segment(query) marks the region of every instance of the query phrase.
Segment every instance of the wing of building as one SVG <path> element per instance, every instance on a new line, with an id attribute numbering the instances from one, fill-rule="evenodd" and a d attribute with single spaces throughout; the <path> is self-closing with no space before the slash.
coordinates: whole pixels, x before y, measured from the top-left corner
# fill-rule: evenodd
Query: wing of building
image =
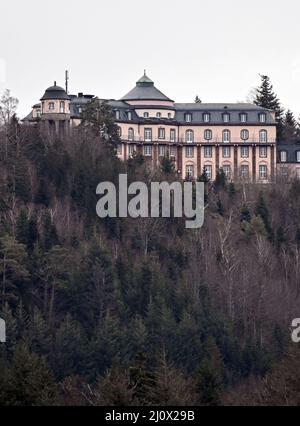
<path id="1" fill-rule="evenodd" d="M 113 110 L 120 130 L 121 142 L 118 147 L 118 154 L 121 159 L 125 160 L 137 153 L 143 155 L 150 166 L 158 166 L 163 157 L 167 157 L 172 160 L 179 176 L 185 179 L 194 179 L 205 173 L 209 179 L 215 179 L 218 170 L 222 169 L 229 180 L 240 180 L 267 183 L 275 177 L 276 163 L 276 125 L 274 112 L 251 104 L 243 103 L 176 103 L 154 86 L 154 82 L 145 74 L 136 83 L 135 87 L 119 100 L 109 100 L 108 102 Z M 41 104 L 34 105 L 32 113 L 25 120 L 33 121 L 39 118 L 58 131 L 65 131 L 66 127 L 73 127 L 79 124 L 82 107 L 94 97 L 90 95 L 68 95 L 65 90 L 55 84 L 48 88 L 41 100 Z"/>

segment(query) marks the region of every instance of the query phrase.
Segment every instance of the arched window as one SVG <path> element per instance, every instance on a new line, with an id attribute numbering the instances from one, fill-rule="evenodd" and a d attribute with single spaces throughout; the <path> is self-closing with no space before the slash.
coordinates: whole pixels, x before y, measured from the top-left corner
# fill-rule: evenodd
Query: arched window
<path id="1" fill-rule="evenodd" d="M 212 130 L 208 129 L 207 128 L 204 132 L 204 139 L 208 141 L 210 141 L 212 138 Z"/>
<path id="2" fill-rule="evenodd" d="M 266 143 L 268 140 L 268 132 L 265 130 L 261 130 L 259 134 L 259 142 L 264 143 Z"/>
<path id="3" fill-rule="evenodd" d="M 118 126 L 118 134 L 120 138 L 122 135 L 122 130 L 120 126 Z"/>
<path id="4" fill-rule="evenodd" d="M 49 102 L 48 107 L 49 111 L 53 111 L 55 109 L 55 105 L 54 102 Z"/>
<path id="5" fill-rule="evenodd" d="M 194 131 L 192 130 L 187 130 L 186 133 L 186 141 L 187 143 L 191 143 L 194 142 Z"/>
<path id="6" fill-rule="evenodd" d="M 223 133 L 223 142 L 230 142 L 231 138 L 231 134 L 229 130 L 224 130 Z"/>
<path id="7" fill-rule="evenodd" d="M 62 101 L 60 103 L 60 111 L 61 113 L 65 113 L 65 103 L 66 102 Z"/>
<path id="8" fill-rule="evenodd" d="M 133 141 L 134 139 L 134 130 L 133 128 L 129 128 L 128 131 L 128 139 L 129 141 Z"/>
<path id="9" fill-rule="evenodd" d="M 243 129 L 241 132 L 241 139 L 245 141 L 249 139 L 249 131 L 247 129 Z"/>

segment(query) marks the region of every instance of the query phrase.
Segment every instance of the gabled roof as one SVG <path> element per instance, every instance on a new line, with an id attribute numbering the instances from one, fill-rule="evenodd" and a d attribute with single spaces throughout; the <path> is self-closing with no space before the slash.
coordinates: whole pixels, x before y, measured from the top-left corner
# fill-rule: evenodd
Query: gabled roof
<path id="1" fill-rule="evenodd" d="M 121 101 L 147 100 L 152 100 L 174 102 L 159 90 L 154 86 L 154 82 L 147 76 L 145 71 L 143 76 L 136 82 L 136 86 L 131 91 L 121 98 Z"/>

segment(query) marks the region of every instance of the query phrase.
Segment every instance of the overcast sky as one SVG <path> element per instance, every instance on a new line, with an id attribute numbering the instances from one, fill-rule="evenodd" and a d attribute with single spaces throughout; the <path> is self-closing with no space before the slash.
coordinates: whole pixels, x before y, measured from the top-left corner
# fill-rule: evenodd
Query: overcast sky
<path id="1" fill-rule="evenodd" d="M 45 89 L 56 80 L 58 85 L 64 85 L 64 69 L 70 70 L 70 92 L 75 93 L 82 91 L 104 98 L 120 98 L 133 87 L 145 68 L 159 89 L 177 102 L 193 102 L 197 93 L 204 102 L 226 102 L 245 101 L 250 90 L 259 83 L 259 73 L 269 75 L 284 106 L 292 109 L 296 115 L 300 116 L 300 0 L 225 0 L 148 0 L 53 0 L 49 1 L 31 0 L 0 0 L 0 93 L 7 87 L 20 100 L 19 115 L 27 114 L 32 106 L 43 94 Z"/>

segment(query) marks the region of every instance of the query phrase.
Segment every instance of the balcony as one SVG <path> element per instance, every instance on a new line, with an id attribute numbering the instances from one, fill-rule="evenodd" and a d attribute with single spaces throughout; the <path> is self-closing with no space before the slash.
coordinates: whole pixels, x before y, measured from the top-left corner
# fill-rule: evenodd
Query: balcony
<path id="1" fill-rule="evenodd" d="M 257 144 L 261 145 L 270 144 L 276 144 L 276 139 L 269 137 L 267 141 L 261 142 L 255 138 L 249 138 L 248 140 L 236 139 L 232 139 L 227 142 L 223 141 L 222 138 L 218 137 L 214 138 L 209 141 L 204 139 L 196 139 L 196 138 L 192 141 L 188 141 L 184 138 L 180 138 L 172 139 L 168 138 L 162 139 L 156 138 L 152 138 L 152 140 L 148 140 L 143 137 L 137 136 L 133 138 L 126 135 L 122 135 L 121 140 L 125 142 L 136 143 L 150 144 L 154 143 L 165 144 L 182 144 L 187 145 L 191 144 L 212 145 L 218 144 L 225 145 L 230 145 L 239 144 L 248 145 Z"/>

